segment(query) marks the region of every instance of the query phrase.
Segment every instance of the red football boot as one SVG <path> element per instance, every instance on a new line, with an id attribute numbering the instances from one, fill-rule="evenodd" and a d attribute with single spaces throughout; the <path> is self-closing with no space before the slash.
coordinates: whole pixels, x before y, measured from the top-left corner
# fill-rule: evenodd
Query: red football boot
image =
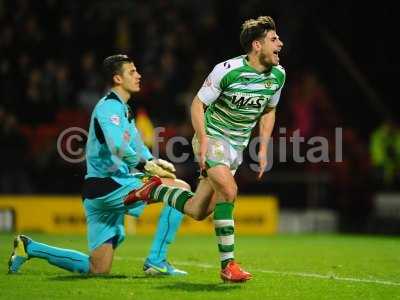
<path id="1" fill-rule="evenodd" d="M 228 265 L 222 270 L 221 271 L 220 276 L 223 281 L 226 282 L 243 282 L 251 279 L 252 277 L 251 273 L 245 271 L 239 266 L 240 265 L 233 260 L 228 263 Z"/>
<path id="2" fill-rule="evenodd" d="M 161 178 L 157 176 L 153 176 L 148 179 L 148 180 L 144 182 L 143 186 L 141 188 L 134 190 L 128 193 L 124 200 L 124 205 L 129 205 L 134 203 L 138 201 L 143 201 L 147 203 L 152 203 L 152 201 L 150 198 L 150 194 L 153 189 L 162 184 Z"/>

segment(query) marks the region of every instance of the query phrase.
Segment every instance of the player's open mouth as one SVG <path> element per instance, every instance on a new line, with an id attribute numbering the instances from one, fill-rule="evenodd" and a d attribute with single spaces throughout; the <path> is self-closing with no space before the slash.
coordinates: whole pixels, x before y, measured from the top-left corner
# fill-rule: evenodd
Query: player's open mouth
<path id="1" fill-rule="evenodd" d="M 273 53 L 277 60 L 279 61 L 279 54 L 280 50 L 276 50 L 274 51 L 273 52 Z"/>

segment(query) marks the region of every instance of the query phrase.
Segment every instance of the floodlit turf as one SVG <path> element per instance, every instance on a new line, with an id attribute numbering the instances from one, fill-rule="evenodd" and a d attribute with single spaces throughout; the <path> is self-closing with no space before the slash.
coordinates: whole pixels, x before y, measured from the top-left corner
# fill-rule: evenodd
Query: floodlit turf
<path id="1" fill-rule="evenodd" d="M 164 300 L 187 299 L 239 299 L 243 300 L 272 299 L 400 299 L 400 238 L 386 237 L 325 235 L 287 235 L 268 237 L 257 237 L 241 236 L 237 237 L 236 254 L 238 261 L 255 276 L 252 281 L 242 284 L 222 284 L 218 275 L 218 258 L 214 236 L 180 236 L 170 248 L 170 261 L 191 274 L 184 277 L 145 277 L 142 271 L 142 264 L 150 245 L 151 237 L 129 236 L 122 246 L 117 250 L 112 275 L 105 277 L 89 277 L 72 274 L 49 265 L 46 261 L 35 259 L 28 261 L 18 275 L 7 275 L 6 270 L 13 237 L 0 233 L 0 299 L 160 299 Z M 85 251 L 86 243 L 84 236 L 61 236 L 32 234 L 31 237 L 50 244 Z"/>

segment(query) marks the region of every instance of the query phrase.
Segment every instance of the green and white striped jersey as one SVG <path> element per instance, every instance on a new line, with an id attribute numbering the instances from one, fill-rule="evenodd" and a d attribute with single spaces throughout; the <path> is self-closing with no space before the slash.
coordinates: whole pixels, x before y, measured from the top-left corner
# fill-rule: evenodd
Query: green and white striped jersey
<path id="1" fill-rule="evenodd" d="M 205 81 L 197 95 L 200 100 L 208 106 L 205 115 L 205 121 L 206 131 L 208 135 L 216 137 L 221 137 L 229 141 L 234 148 L 242 150 L 246 147 L 249 141 L 252 129 L 254 128 L 266 108 L 274 107 L 278 104 L 282 88 L 284 84 L 286 75 L 282 66 L 273 66 L 271 70 L 266 72 L 259 72 L 249 65 L 245 55 L 243 55 L 218 64 L 214 68 Z"/>

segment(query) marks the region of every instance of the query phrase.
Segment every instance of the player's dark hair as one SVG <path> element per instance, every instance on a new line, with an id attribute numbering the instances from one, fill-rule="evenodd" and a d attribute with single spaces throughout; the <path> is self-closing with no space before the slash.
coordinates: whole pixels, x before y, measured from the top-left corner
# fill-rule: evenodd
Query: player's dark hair
<path id="1" fill-rule="evenodd" d="M 103 64 L 103 70 L 104 76 L 107 82 L 111 84 L 115 83 L 114 82 L 113 79 L 114 75 L 118 75 L 122 74 L 122 68 L 123 64 L 127 63 L 131 63 L 134 61 L 126 55 L 120 54 L 116 54 L 118 55 L 113 55 L 108 57 L 104 59 Z"/>
<path id="2" fill-rule="evenodd" d="M 252 48 L 252 42 L 255 40 L 259 40 L 265 37 L 268 31 L 272 30 L 276 30 L 275 21 L 269 16 L 261 16 L 256 19 L 250 19 L 245 21 L 242 25 L 242 29 L 240 35 L 240 42 L 243 49 L 246 53 L 250 52 Z"/>

